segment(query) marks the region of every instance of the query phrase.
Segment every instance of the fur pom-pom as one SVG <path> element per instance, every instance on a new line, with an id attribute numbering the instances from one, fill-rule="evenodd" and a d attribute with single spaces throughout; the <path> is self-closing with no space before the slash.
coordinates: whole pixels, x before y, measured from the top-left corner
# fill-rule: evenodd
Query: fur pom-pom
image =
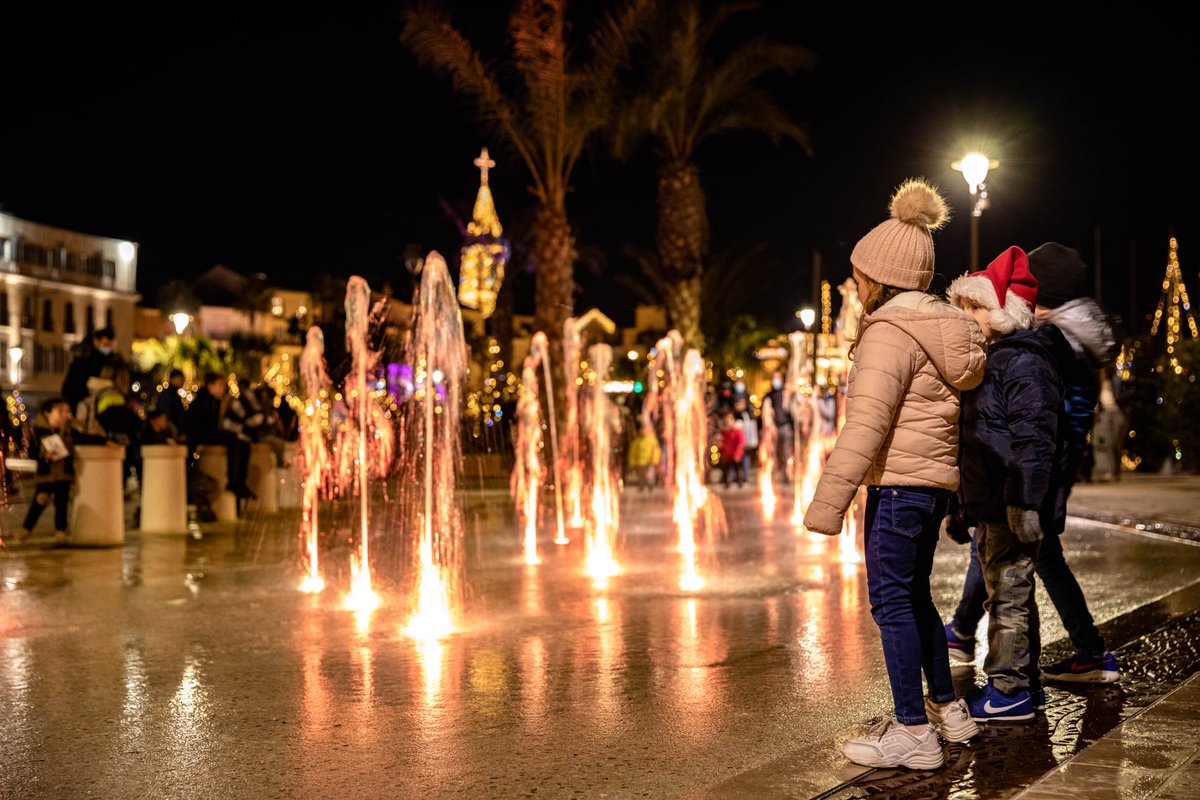
<path id="1" fill-rule="evenodd" d="M 908 179 L 897 189 L 890 200 L 890 212 L 892 217 L 902 222 L 921 225 L 932 232 L 941 227 L 949 217 L 947 204 L 937 189 L 922 179 Z"/>

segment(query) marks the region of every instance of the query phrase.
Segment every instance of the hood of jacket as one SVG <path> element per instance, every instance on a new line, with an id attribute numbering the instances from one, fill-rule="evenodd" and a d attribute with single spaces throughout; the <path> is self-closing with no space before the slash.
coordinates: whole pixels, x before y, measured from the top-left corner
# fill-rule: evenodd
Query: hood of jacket
<path id="1" fill-rule="evenodd" d="M 1066 338 L 1076 355 L 1085 358 L 1096 368 L 1107 366 L 1114 362 L 1119 351 L 1119 344 L 1116 339 L 1114 327 L 1110 317 L 1094 299 L 1085 297 L 1072 300 L 1056 308 L 1040 310 L 1037 314 L 1037 324 L 1050 323 L 1058 327 Z"/>
<path id="2" fill-rule="evenodd" d="M 871 314 L 863 316 L 860 327 L 859 342 L 869 325 L 885 323 L 894 326 L 907 334 L 922 348 L 931 363 L 945 381 L 959 391 L 971 390 L 982 381 L 986 359 L 985 343 L 981 330 L 975 320 L 966 313 L 924 292 L 912 291 L 898 295 Z"/>
<path id="3" fill-rule="evenodd" d="M 89 394 L 94 394 L 113 388 L 113 381 L 107 378 L 103 378 L 98 376 L 92 376 L 87 379 L 87 390 Z"/>
<path id="4" fill-rule="evenodd" d="M 989 355 L 1001 350 L 1011 348 L 1037 350 L 1058 368 L 1060 376 L 1065 375 L 1074 361 L 1074 351 L 1064 332 L 1054 324 L 1046 323 L 1035 328 L 1016 331 L 1004 337 L 991 347 Z"/>

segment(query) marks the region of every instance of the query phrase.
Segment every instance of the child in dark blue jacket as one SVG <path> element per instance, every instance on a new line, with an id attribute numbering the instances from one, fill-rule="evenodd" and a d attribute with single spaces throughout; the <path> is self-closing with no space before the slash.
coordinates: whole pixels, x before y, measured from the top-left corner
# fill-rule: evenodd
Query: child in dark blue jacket
<path id="1" fill-rule="evenodd" d="M 962 398 L 959 502 L 965 519 L 976 527 L 976 541 L 987 592 L 989 652 L 984 667 L 989 679 L 977 698 L 967 703 L 975 720 L 1033 721 L 1041 693 L 1038 659 L 1040 655 L 1039 619 L 1034 591 L 1034 575 L 1039 545 L 1045 533 L 1061 533 L 1065 520 L 1057 502 L 1064 477 L 1065 453 L 1062 425 L 1063 373 L 1073 360 L 1070 344 L 1053 324 L 1032 329 L 1038 284 L 1029 271 L 1027 255 L 1013 246 L 991 263 L 985 271 L 956 278 L 948 292 L 950 301 L 974 316 L 990 345 L 983 383 Z"/>

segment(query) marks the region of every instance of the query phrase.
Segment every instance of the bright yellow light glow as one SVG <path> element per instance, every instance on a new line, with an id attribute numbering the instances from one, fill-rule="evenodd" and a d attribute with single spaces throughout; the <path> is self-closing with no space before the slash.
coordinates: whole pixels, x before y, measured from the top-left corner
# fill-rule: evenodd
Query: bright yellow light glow
<path id="1" fill-rule="evenodd" d="M 961 171 L 970 189 L 970 194 L 976 194 L 980 185 L 985 182 L 989 170 L 990 162 L 987 156 L 977 152 L 971 152 L 964 156 L 955 167 Z"/>

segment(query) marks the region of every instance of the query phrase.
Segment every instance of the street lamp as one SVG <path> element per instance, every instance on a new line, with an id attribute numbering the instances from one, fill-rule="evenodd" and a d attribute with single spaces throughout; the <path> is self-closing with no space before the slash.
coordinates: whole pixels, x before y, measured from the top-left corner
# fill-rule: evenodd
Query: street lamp
<path id="1" fill-rule="evenodd" d="M 978 152 L 970 152 L 958 161 L 952 162 L 952 168 L 962 173 L 968 185 L 972 200 L 970 223 L 970 254 L 969 267 L 971 271 L 977 271 L 979 262 L 979 235 L 978 231 L 979 219 L 985 209 L 989 207 L 985 181 L 989 171 L 1000 166 L 998 161 Z"/>
<path id="2" fill-rule="evenodd" d="M 23 348 L 19 346 L 13 346 L 9 348 L 10 382 L 15 386 L 19 385 L 21 376 L 20 369 L 20 363 L 23 357 Z"/>
<path id="3" fill-rule="evenodd" d="M 816 313 L 814 309 L 810 308 L 805 308 L 798 311 L 797 315 L 806 331 L 810 330 L 815 321 Z"/>
<path id="4" fill-rule="evenodd" d="M 170 319 L 176 330 L 176 334 L 181 336 L 188 325 L 190 321 L 190 315 L 185 312 L 179 311 L 170 315 Z"/>

